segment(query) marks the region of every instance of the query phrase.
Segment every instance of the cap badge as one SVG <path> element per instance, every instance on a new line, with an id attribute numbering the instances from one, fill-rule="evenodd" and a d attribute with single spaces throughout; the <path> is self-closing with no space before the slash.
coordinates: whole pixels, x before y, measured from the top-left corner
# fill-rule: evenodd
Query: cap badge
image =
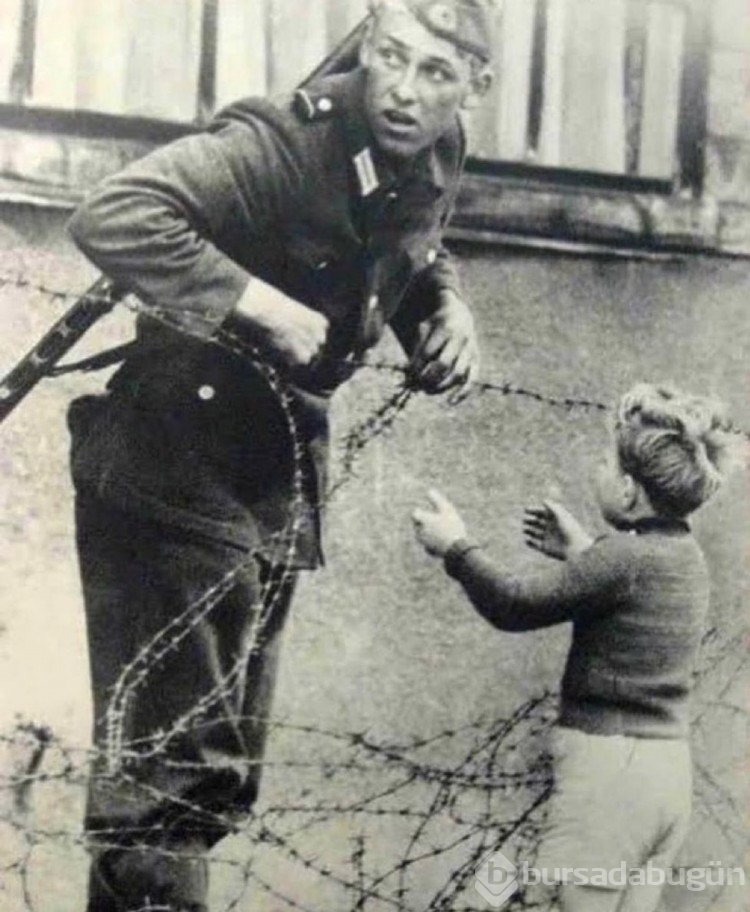
<path id="1" fill-rule="evenodd" d="M 458 23 L 455 10 L 447 4 L 438 2 L 429 7 L 426 12 L 426 16 L 430 24 L 436 29 L 452 33 L 457 31 Z"/>

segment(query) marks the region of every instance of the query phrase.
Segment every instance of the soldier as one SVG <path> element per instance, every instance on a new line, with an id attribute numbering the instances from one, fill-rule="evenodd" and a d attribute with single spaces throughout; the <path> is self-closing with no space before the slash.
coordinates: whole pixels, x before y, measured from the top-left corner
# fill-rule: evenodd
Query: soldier
<path id="1" fill-rule="evenodd" d="M 101 396 L 79 398 L 70 408 L 78 545 L 87 619 L 97 745 L 104 752 L 121 744 L 125 776 L 93 776 L 85 822 L 93 850 L 88 912 L 113 912 L 154 907 L 186 912 L 206 910 L 207 852 L 253 804 L 257 794 L 278 646 L 298 570 L 315 568 L 321 561 L 319 502 L 324 499 L 328 409 L 331 395 L 390 324 L 407 353 L 412 382 L 429 393 L 467 389 L 477 376 L 479 358 L 474 323 L 441 238 L 454 203 L 465 152 L 459 112 L 478 103 L 490 85 L 490 9 L 485 0 L 382 0 L 374 2 L 354 72 L 324 78 L 288 99 L 240 101 L 221 112 L 205 131 L 159 149 L 102 184 L 75 214 L 69 228 L 80 249 L 107 275 L 155 310 L 139 318 L 136 344 Z M 219 331 L 241 337 L 263 351 L 289 383 L 299 441 L 294 441 L 278 398 L 254 364 L 210 342 Z M 290 573 L 281 563 L 280 541 L 293 513 L 298 518 Z M 272 611 L 245 663 L 260 596 Z M 199 601 L 208 589 L 229 578 L 221 599 L 210 609 Z M 301 460 L 304 484 L 295 486 L 295 463 Z"/>

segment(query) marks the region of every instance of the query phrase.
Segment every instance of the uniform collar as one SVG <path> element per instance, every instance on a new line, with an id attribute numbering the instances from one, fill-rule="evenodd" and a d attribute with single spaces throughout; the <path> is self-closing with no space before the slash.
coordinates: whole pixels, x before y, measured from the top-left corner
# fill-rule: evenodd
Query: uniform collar
<path id="1" fill-rule="evenodd" d="M 343 126 L 347 150 L 359 196 L 367 198 L 378 190 L 386 191 L 413 180 L 424 182 L 434 188 L 436 196 L 443 193 L 449 176 L 434 146 L 420 152 L 401 173 L 396 173 L 376 145 L 369 127 L 364 110 L 364 93 L 366 74 L 361 67 L 351 72 L 325 78 L 310 89 L 310 94 L 329 96 L 334 111 L 340 112 L 340 119 Z"/>

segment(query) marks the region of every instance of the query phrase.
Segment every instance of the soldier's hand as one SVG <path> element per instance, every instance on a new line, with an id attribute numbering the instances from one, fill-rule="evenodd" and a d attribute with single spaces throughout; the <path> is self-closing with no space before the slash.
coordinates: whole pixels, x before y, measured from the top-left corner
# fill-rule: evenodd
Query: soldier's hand
<path id="1" fill-rule="evenodd" d="M 235 307 L 235 315 L 258 342 L 278 355 L 283 363 L 292 368 L 308 365 L 319 355 L 327 339 L 329 323 L 325 316 L 290 298 L 275 288 L 255 278 L 249 285 L 242 297 Z"/>
<path id="2" fill-rule="evenodd" d="M 437 394 L 452 388 L 457 390 L 454 400 L 458 401 L 466 396 L 479 375 L 480 356 L 473 317 L 469 308 L 459 296 L 451 291 L 443 291 L 440 306 L 419 328 L 419 341 L 411 359 L 409 370 L 412 381 L 429 394 Z"/>

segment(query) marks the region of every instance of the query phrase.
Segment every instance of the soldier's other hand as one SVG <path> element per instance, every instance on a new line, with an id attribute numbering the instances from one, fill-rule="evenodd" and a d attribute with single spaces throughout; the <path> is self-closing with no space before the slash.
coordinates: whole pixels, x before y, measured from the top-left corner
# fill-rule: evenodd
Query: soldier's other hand
<path id="1" fill-rule="evenodd" d="M 276 354 L 284 364 L 291 368 L 309 365 L 321 352 L 326 342 L 329 326 L 328 319 L 322 314 L 290 298 L 272 286 L 258 280 L 253 280 L 235 307 L 235 316 L 247 327 L 258 342 Z"/>
<path id="2" fill-rule="evenodd" d="M 459 401 L 467 395 L 478 378 L 480 366 L 480 354 L 472 312 L 464 301 L 452 291 L 443 291 L 441 295 L 441 303 L 437 310 L 419 326 L 419 341 L 410 361 L 409 374 L 413 382 L 428 394 L 437 394 L 452 389 L 456 390 L 452 401 Z"/>
<path id="3" fill-rule="evenodd" d="M 432 509 L 418 509 L 413 512 L 412 517 L 416 537 L 430 555 L 443 557 L 454 543 L 467 537 L 466 527 L 459 513 L 450 501 L 437 490 L 432 489 L 427 493 Z"/>

